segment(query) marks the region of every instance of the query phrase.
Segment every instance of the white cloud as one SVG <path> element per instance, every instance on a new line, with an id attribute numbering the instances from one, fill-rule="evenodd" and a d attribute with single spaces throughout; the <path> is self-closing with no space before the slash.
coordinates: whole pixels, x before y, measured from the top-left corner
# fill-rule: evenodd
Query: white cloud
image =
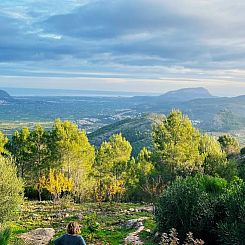
<path id="1" fill-rule="evenodd" d="M 228 92 L 240 94 L 245 83 L 245 31 L 244 27 L 245 19 L 245 2 L 241 0 L 234 1 L 224 0 L 169 0 L 66 0 L 62 1 L 38 0 L 19 0 L 13 1 L 1 0 L 0 5 L 0 16 L 1 20 L 0 33 L 0 75 L 16 75 L 24 86 L 49 86 L 49 83 L 39 82 L 39 78 L 45 77 L 53 81 L 64 78 L 63 82 L 59 84 L 55 82 L 55 86 L 64 86 L 72 84 L 74 87 L 79 86 L 79 81 L 84 87 L 85 79 L 89 79 L 90 86 L 107 87 L 107 90 L 116 89 L 146 90 L 163 88 L 161 77 L 167 87 L 176 86 L 201 84 L 205 80 L 205 85 L 218 92 L 226 88 Z M 24 81 L 23 76 L 30 77 Z M 70 79 L 76 79 L 73 84 Z M 234 88 L 230 87 L 233 82 Z"/>

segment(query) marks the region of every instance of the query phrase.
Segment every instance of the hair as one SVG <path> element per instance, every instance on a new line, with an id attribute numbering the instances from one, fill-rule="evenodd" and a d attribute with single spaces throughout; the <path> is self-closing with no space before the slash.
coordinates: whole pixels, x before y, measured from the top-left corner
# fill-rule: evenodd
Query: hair
<path id="1" fill-rule="evenodd" d="M 70 222 L 67 227 L 67 233 L 72 235 L 77 234 L 81 233 L 80 232 L 80 226 L 78 222 Z"/>

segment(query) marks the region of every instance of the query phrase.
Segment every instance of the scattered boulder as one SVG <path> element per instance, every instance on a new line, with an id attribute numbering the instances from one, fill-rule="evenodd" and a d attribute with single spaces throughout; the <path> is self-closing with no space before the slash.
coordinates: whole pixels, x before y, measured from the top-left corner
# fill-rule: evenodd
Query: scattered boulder
<path id="1" fill-rule="evenodd" d="M 141 212 L 147 212 L 152 213 L 154 211 L 154 207 L 152 206 L 145 206 L 147 207 L 142 207 L 138 209 L 140 213 Z"/>
<path id="2" fill-rule="evenodd" d="M 38 217 L 38 214 L 32 213 L 30 214 L 30 218 L 34 220 L 34 219 L 38 219 L 39 215 Z"/>
<path id="3" fill-rule="evenodd" d="M 147 206 L 143 207 L 135 208 L 129 208 L 128 210 L 122 211 L 126 213 L 139 212 L 147 212 L 152 213 L 154 210 L 153 206 Z"/>
<path id="4" fill-rule="evenodd" d="M 26 233 L 20 235 L 20 238 L 24 240 L 25 244 L 34 245 L 48 245 L 51 240 L 55 234 L 55 232 L 53 228 L 39 228 L 34 230 L 33 230 Z"/>
<path id="5" fill-rule="evenodd" d="M 57 213 L 51 216 L 52 218 L 56 218 L 60 219 L 63 218 L 63 214 L 60 212 Z"/>
<path id="6" fill-rule="evenodd" d="M 80 213 L 80 214 L 75 215 L 75 219 L 80 220 L 78 221 L 82 221 L 84 217 L 83 214 Z"/>
<path id="7" fill-rule="evenodd" d="M 143 226 L 143 221 L 149 218 L 146 217 L 143 217 L 141 218 L 129 220 L 121 224 L 122 227 L 125 228 L 129 229 L 132 228 L 138 228 Z"/>

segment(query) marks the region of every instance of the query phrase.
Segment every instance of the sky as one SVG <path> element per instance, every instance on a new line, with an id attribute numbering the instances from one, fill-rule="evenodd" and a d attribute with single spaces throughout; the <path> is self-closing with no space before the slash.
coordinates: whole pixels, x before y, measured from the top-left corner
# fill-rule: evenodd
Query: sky
<path id="1" fill-rule="evenodd" d="M 156 93 L 187 87 L 205 87 L 213 94 L 223 96 L 232 96 L 245 94 L 245 0 L 239 0 L 103 0 L 0 0 L 0 87 L 75 89 L 84 90 L 123 91 Z"/>

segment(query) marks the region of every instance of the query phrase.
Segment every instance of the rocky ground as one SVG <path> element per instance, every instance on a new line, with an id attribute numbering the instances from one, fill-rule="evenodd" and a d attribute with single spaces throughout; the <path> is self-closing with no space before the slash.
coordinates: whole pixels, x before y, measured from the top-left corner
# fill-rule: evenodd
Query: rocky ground
<path id="1" fill-rule="evenodd" d="M 103 203 L 102 205 L 96 204 L 86 204 L 80 205 L 69 202 L 65 202 L 55 205 L 51 202 L 31 202 L 27 201 L 22 208 L 18 220 L 10 224 L 13 230 L 12 242 L 18 240 L 20 245 L 23 240 L 28 244 L 43 245 L 48 244 L 52 244 L 52 240 L 65 233 L 66 225 L 71 221 L 78 221 L 82 226 L 82 234 L 88 244 L 103 244 L 107 245 L 128 244 L 155 244 L 150 240 L 152 239 L 155 226 L 152 213 L 153 209 L 152 206 L 146 205 L 126 203 L 128 204 Z"/>

